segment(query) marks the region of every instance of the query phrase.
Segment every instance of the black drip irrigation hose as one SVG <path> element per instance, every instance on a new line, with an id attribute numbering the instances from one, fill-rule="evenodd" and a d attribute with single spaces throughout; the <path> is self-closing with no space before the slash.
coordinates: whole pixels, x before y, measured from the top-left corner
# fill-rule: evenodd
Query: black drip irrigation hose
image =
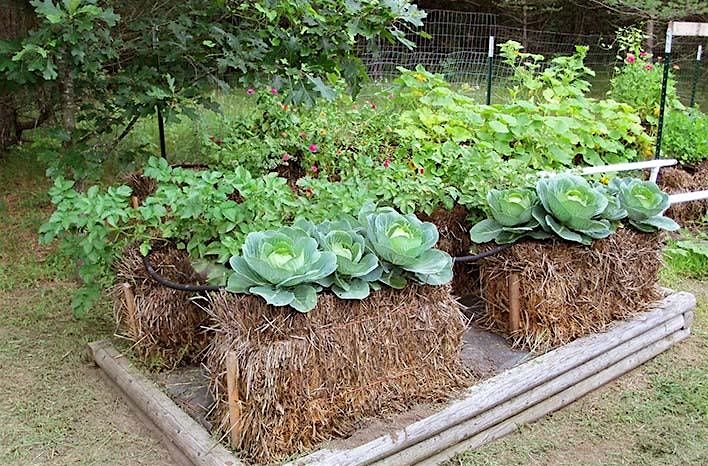
<path id="1" fill-rule="evenodd" d="M 223 286 L 199 285 L 180 284 L 167 279 L 161 276 L 153 267 L 149 260 L 150 254 L 143 257 L 143 264 L 149 276 L 157 282 L 166 287 L 180 291 L 189 292 L 217 291 L 225 287 Z"/>
<path id="2" fill-rule="evenodd" d="M 145 269 L 150 277 L 157 282 L 166 287 L 176 290 L 186 292 L 193 292 L 216 291 L 223 289 L 226 286 L 198 285 L 182 284 L 167 279 L 160 275 L 153 267 L 149 260 L 150 253 L 142 258 Z M 499 253 L 510 248 L 512 244 L 507 244 L 475 255 L 463 256 L 453 258 L 454 263 L 465 263 L 474 262 Z"/>

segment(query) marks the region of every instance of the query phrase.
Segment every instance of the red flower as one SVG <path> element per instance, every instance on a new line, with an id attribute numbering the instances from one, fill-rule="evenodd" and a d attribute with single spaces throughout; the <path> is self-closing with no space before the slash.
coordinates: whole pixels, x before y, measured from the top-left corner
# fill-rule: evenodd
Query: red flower
<path id="1" fill-rule="evenodd" d="M 652 64 L 648 64 L 643 67 L 647 70 L 652 70 L 654 66 Z"/>
<path id="2" fill-rule="evenodd" d="M 311 144 L 308 146 L 308 150 L 312 153 L 314 153 L 318 152 L 318 146 L 315 144 Z"/>
<path id="3" fill-rule="evenodd" d="M 383 166 L 386 168 L 389 168 L 390 166 L 390 161 L 391 160 L 387 159 L 383 162 Z"/>
<path id="4" fill-rule="evenodd" d="M 313 173 L 317 173 L 318 172 L 318 168 L 317 165 L 313 165 L 311 168 L 311 170 Z"/>
<path id="5" fill-rule="evenodd" d="M 625 61 L 630 64 L 634 63 L 636 61 L 636 57 L 632 53 L 628 53 L 626 56 L 626 57 Z"/>

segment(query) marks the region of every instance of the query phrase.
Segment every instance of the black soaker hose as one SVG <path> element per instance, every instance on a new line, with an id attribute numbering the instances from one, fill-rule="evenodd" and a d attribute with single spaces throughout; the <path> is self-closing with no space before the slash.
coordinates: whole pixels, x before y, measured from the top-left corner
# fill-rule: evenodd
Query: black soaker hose
<path id="1" fill-rule="evenodd" d="M 217 291 L 226 287 L 225 286 L 197 285 L 181 284 L 167 279 L 161 276 L 153 267 L 149 260 L 150 253 L 142 258 L 144 266 L 149 276 L 157 282 L 166 287 L 180 291 L 187 292 Z M 499 253 L 510 248 L 511 244 L 500 246 L 484 252 L 474 255 L 455 257 L 453 259 L 454 263 L 465 263 L 474 262 L 479 260 Z"/>

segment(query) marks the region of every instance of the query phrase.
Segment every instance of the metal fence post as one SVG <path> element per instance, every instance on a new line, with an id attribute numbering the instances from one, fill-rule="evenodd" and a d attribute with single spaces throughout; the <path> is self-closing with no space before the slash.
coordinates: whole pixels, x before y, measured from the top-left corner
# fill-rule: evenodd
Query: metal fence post
<path id="1" fill-rule="evenodd" d="M 492 78 L 493 76 L 493 63 L 495 40 L 494 36 L 489 36 L 488 61 L 487 83 L 486 104 L 489 105 L 491 104 Z"/>
<path id="2" fill-rule="evenodd" d="M 662 135 L 666 100 L 667 86 L 669 73 L 672 39 L 672 25 L 670 22 L 666 34 L 666 42 L 664 58 L 664 64 L 662 86 L 660 101 L 660 109 L 657 133 L 656 145 L 654 158 L 656 159 L 660 158 Z"/>
<path id="3" fill-rule="evenodd" d="M 165 132 L 164 125 L 164 121 L 161 109 L 161 105 L 159 102 L 156 106 L 157 113 L 158 127 L 159 138 L 161 157 L 167 160 L 166 149 Z M 157 45 L 158 41 L 158 33 L 159 29 L 158 26 L 154 26 L 152 32 L 152 44 L 153 52 L 155 56 L 155 63 L 156 69 L 159 74 L 160 68 L 159 56 L 156 52 Z"/>
<path id="4" fill-rule="evenodd" d="M 699 79 L 701 67 L 702 45 L 699 45 L 697 51 L 695 67 L 694 76 L 693 75 L 690 103 L 690 108 L 694 107 L 695 101 L 695 97 L 698 79 Z"/>

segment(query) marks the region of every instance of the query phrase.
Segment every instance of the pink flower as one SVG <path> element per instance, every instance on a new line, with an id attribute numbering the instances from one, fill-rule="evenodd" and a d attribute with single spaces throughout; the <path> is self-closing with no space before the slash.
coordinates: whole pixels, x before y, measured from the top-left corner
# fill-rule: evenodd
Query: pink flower
<path id="1" fill-rule="evenodd" d="M 626 56 L 626 57 L 625 61 L 630 64 L 635 62 L 636 60 L 636 58 L 634 54 L 628 53 Z"/>
<path id="2" fill-rule="evenodd" d="M 287 162 L 291 158 L 289 154 L 285 153 L 282 157 L 282 161 L 285 162 Z"/>
<path id="3" fill-rule="evenodd" d="M 277 89 L 273 87 L 270 90 L 271 94 L 274 95 L 278 94 L 278 89 Z"/>
<path id="4" fill-rule="evenodd" d="M 313 173 L 317 173 L 318 172 L 318 168 L 317 165 L 313 165 L 311 168 L 311 170 Z"/>
<path id="5" fill-rule="evenodd" d="M 648 64 L 643 67 L 647 70 L 652 70 L 654 66 L 652 64 Z"/>
<path id="6" fill-rule="evenodd" d="M 311 153 L 315 153 L 318 152 L 318 146 L 315 144 L 310 144 L 308 148 L 308 149 Z"/>
<path id="7" fill-rule="evenodd" d="M 246 92 L 248 96 L 255 94 L 256 90 L 252 88 L 248 88 Z"/>
<path id="8" fill-rule="evenodd" d="M 648 56 L 649 54 L 647 52 L 643 51 L 641 52 L 640 52 L 639 56 L 642 58 L 644 58 Z"/>
<path id="9" fill-rule="evenodd" d="M 386 168 L 389 168 L 390 166 L 390 161 L 391 160 L 387 159 L 383 162 L 383 166 Z"/>

